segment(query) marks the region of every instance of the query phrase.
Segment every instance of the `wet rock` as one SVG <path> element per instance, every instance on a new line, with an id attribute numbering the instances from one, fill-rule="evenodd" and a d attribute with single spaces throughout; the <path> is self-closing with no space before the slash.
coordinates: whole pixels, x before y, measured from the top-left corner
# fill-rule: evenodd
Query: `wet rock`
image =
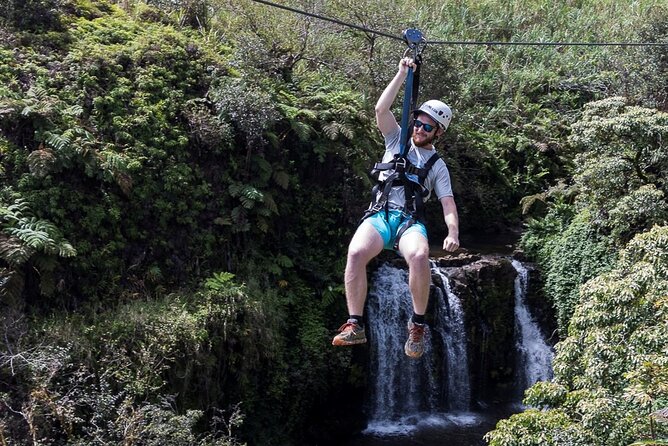
<path id="1" fill-rule="evenodd" d="M 459 267 L 473 263 L 482 259 L 480 255 L 471 254 L 464 252 L 462 252 L 455 255 L 443 256 L 436 259 L 436 264 L 440 267 L 446 268 L 451 267 Z"/>

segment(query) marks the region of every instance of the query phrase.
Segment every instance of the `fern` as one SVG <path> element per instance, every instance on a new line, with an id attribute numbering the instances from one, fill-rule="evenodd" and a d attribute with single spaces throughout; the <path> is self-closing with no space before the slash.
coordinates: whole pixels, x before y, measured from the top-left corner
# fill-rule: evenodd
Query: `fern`
<path id="1" fill-rule="evenodd" d="M 58 256 L 64 258 L 73 257 L 77 255 L 77 251 L 76 250 L 70 243 L 66 241 L 62 241 L 58 246 Z"/>
<path id="2" fill-rule="evenodd" d="M 272 195 L 268 194 L 264 194 L 264 197 L 263 202 L 268 210 L 272 213 L 277 214 L 278 214 L 278 207 Z"/>
<path id="3" fill-rule="evenodd" d="M 27 202 L 18 197 L 11 205 L 7 206 L 0 202 L 0 225 L 2 229 L 0 233 L 0 260 L 4 261 L 8 266 L 0 271 L 0 295 L 16 298 L 20 296 L 23 287 L 24 279 L 21 271 L 24 265 L 28 264 L 39 273 L 40 280 L 40 288 L 43 295 L 50 295 L 55 289 L 55 281 L 52 273 L 55 269 L 57 264 L 56 257 L 71 257 L 76 255 L 76 251 L 72 245 L 64 239 L 59 229 L 51 222 L 34 217 Z"/>
<path id="4" fill-rule="evenodd" d="M 286 172 L 282 170 L 275 170 L 272 175 L 272 178 L 277 185 L 284 189 L 288 189 L 290 180 L 290 175 Z"/>
<path id="5" fill-rule="evenodd" d="M 243 207 L 246 209 L 252 209 L 257 202 L 263 202 L 264 196 L 260 191 L 253 187 L 248 185 L 233 184 L 229 186 L 228 190 L 231 196 L 239 198 Z"/>
<path id="6" fill-rule="evenodd" d="M 16 237 L 35 250 L 43 252 L 47 254 L 56 254 L 57 250 L 57 245 L 47 232 L 27 227 L 21 228 L 12 228 L 5 230 L 11 235 Z"/>
<path id="7" fill-rule="evenodd" d="M 5 208 L 0 207 L 0 215 L 7 216 L 11 220 L 15 221 L 19 219 L 21 215 L 25 214 L 30 212 L 28 202 L 22 198 L 18 198 L 10 205 Z"/>
<path id="8" fill-rule="evenodd" d="M 21 113 L 24 116 L 29 116 L 35 114 L 47 116 L 57 110 L 59 101 L 57 98 L 49 96 L 48 92 L 45 88 L 35 85 L 29 89 L 26 95 L 26 99 L 24 101 L 24 107 Z"/>
<path id="9" fill-rule="evenodd" d="M 48 132 L 45 135 L 45 140 L 46 144 L 60 152 L 64 151 L 71 148 L 72 144 L 72 136 L 71 132 L 66 132 L 61 135 L 56 134 Z"/>
<path id="10" fill-rule="evenodd" d="M 84 111 L 83 107 L 79 105 L 73 105 L 63 110 L 63 113 L 74 117 L 78 117 L 82 115 Z"/>
<path id="11" fill-rule="evenodd" d="M 338 123 L 334 122 L 330 122 L 330 123 L 323 125 L 323 130 L 325 134 L 329 139 L 333 141 L 337 140 L 340 133 L 340 126 Z"/>
<path id="12" fill-rule="evenodd" d="M 15 248 L 16 243 L 21 242 L 35 252 L 40 252 L 49 255 L 57 255 L 61 257 L 71 257 L 76 255 L 76 251 L 70 243 L 64 240 L 60 231 L 53 223 L 30 216 L 30 210 L 24 200 L 17 200 L 14 204 L 5 208 L 0 207 L 0 217 L 9 224 L 4 227 L 4 234 L 11 236 L 5 240 L 6 247 L 2 251 L 16 259 L 23 258 Z"/>
<path id="13" fill-rule="evenodd" d="M 307 124 L 297 121 L 291 121 L 291 128 L 296 134 L 299 140 L 303 142 L 308 140 L 312 132 L 312 127 Z"/>
<path id="14" fill-rule="evenodd" d="M 339 125 L 340 132 L 343 136 L 349 140 L 355 139 L 354 138 L 354 132 L 353 127 L 349 124 Z"/>
<path id="15" fill-rule="evenodd" d="M 24 288 L 24 277 L 20 272 L 7 268 L 0 268 L 0 296 L 5 300 L 17 301 L 19 299 Z"/>
<path id="16" fill-rule="evenodd" d="M 25 244 L 19 239 L 15 237 L 10 237 L 4 233 L 0 233 L 0 258 L 12 267 L 17 268 L 24 264 L 32 257 L 35 252 L 35 250 Z"/>

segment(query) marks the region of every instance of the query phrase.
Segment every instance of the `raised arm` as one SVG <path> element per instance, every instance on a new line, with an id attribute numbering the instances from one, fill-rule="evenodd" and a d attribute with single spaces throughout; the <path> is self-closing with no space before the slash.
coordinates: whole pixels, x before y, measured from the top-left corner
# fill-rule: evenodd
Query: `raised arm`
<path id="1" fill-rule="evenodd" d="M 398 72 L 386 87 L 376 103 L 375 110 L 377 126 L 384 136 L 390 134 L 395 131 L 398 126 L 396 119 L 392 113 L 391 108 L 399 92 L 399 91 L 407 76 L 409 67 L 416 69 L 416 65 L 411 58 L 403 58 L 399 64 Z"/>

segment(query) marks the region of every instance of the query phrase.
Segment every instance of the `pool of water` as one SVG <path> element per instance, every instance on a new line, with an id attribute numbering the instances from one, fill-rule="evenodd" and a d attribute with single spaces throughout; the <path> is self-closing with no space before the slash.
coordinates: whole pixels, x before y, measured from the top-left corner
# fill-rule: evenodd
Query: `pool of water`
<path id="1" fill-rule="evenodd" d="M 516 408 L 505 408 L 500 410 L 484 413 L 467 412 L 451 413 L 426 413 L 403 418 L 392 422 L 371 423 L 360 435 L 346 443 L 347 446 L 470 446 L 485 446 L 484 435 L 495 427 L 497 421 L 510 415 L 514 412 L 518 412 Z"/>

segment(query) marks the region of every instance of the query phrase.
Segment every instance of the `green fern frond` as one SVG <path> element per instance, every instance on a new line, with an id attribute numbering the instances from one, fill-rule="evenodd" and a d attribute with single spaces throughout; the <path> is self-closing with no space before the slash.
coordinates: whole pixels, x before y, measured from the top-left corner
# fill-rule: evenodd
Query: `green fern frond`
<path id="1" fill-rule="evenodd" d="M 58 135 L 53 133 L 47 132 L 45 135 L 45 140 L 46 144 L 58 151 L 63 151 L 71 148 L 72 142 L 71 135 L 66 132 L 62 135 Z"/>
<path id="2" fill-rule="evenodd" d="M 30 208 L 28 202 L 22 198 L 18 198 L 10 205 L 5 208 L 15 219 L 21 218 L 22 215 L 30 214 Z"/>
<path id="3" fill-rule="evenodd" d="M 258 157 L 254 157 L 254 159 L 255 163 L 262 172 L 269 173 L 272 171 L 272 167 L 270 163 L 264 158 L 257 156 Z"/>
<path id="4" fill-rule="evenodd" d="M 290 175 L 286 172 L 282 170 L 275 170 L 273 173 L 272 177 L 276 184 L 280 186 L 280 187 L 284 189 L 288 189 L 290 180 Z"/>
<path id="5" fill-rule="evenodd" d="M 278 213 L 278 207 L 272 195 L 268 194 L 264 194 L 263 201 L 267 209 L 273 213 L 276 214 Z"/>
<path id="6" fill-rule="evenodd" d="M 342 125 L 339 127 L 342 135 L 349 140 L 352 140 L 354 137 L 354 130 L 352 126 L 348 125 Z"/>
<path id="7" fill-rule="evenodd" d="M 266 219 L 262 218 L 259 218 L 256 222 L 256 227 L 263 233 L 267 233 L 269 230 L 269 225 Z"/>
<path id="8" fill-rule="evenodd" d="M 242 204 L 246 209 L 250 209 L 254 207 L 257 202 L 263 202 L 264 196 L 260 191 L 255 188 L 251 186 L 245 186 L 241 192 L 240 199 Z"/>
<path id="9" fill-rule="evenodd" d="M 34 114 L 48 115 L 57 109 L 58 99 L 54 97 L 51 97 L 46 89 L 40 86 L 34 85 L 36 86 L 31 87 L 27 93 L 24 102 L 24 107 L 21 113 L 24 116 L 28 116 Z"/>
<path id="10" fill-rule="evenodd" d="M 7 268 L 0 268 L 0 296 L 5 300 L 11 300 L 15 301 L 19 299 L 24 288 L 24 278 L 23 274 L 15 270 Z"/>
<path id="11" fill-rule="evenodd" d="M 57 254 L 57 244 L 50 238 L 49 234 L 43 231 L 35 230 L 28 228 L 11 228 L 6 230 L 11 235 L 15 236 L 36 251 L 40 251 L 49 254 Z"/>
<path id="12" fill-rule="evenodd" d="M 277 149 L 281 148 L 280 147 L 280 139 L 276 133 L 268 131 L 266 131 L 264 136 L 269 142 L 272 148 Z"/>
<path id="13" fill-rule="evenodd" d="M 294 262 L 288 257 L 284 255 L 280 254 L 274 258 L 275 263 L 284 268 L 290 268 L 294 266 Z"/>
<path id="14" fill-rule="evenodd" d="M 243 189 L 243 185 L 237 184 L 237 183 L 229 184 L 228 191 L 231 197 L 238 197 L 241 193 Z"/>
<path id="15" fill-rule="evenodd" d="M 49 94 L 47 89 L 41 86 L 37 85 L 33 85 L 28 91 L 27 93 L 27 97 L 35 99 L 42 101 L 48 98 Z"/>
<path id="16" fill-rule="evenodd" d="M 58 247 L 58 255 L 63 258 L 74 257 L 78 254 L 76 250 L 70 243 L 65 241 L 66 242 L 61 242 Z"/>
<path id="17" fill-rule="evenodd" d="M 74 117 L 78 117 L 82 115 L 84 111 L 83 107 L 79 105 L 73 105 L 63 110 L 63 113 Z"/>
<path id="18" fill-rule="evenodd" d="M 15 237 L 11 237 L 3 233 L 0 233 L 0 258 L 13 267 L 18 267 L 26 263 L 35 252 L 34 249 L 21 242 L 21 240 Z"/>
<path id="19" fill-rule="evenodd" d="M 340 127 L 341 127 L 338 123 L 334 122 L 330 122 L 330 123 L 323 125 L 323 130 L 326 136 L 331 140 L 335 140 L 338 138 L 340 131 Z"/>
<path id="20" fill-rule="evenodd" d="M 297 136 L 300 141 L 307 141 L 311 134 L 312 130 L 311 126 L 301 122 L 296 121 L 292 121 L 291 126 L 292 130 L 296 133 Z"/>
<path id="21" fill-rule="evenodd" d="M 128 163 L 128 158 L 122 154 L 109 150 L 104 150 L 100 152 L 100 157 L 102 162 L 101 167 L 114 173 L 120 171 L 126 171 Z"/>

